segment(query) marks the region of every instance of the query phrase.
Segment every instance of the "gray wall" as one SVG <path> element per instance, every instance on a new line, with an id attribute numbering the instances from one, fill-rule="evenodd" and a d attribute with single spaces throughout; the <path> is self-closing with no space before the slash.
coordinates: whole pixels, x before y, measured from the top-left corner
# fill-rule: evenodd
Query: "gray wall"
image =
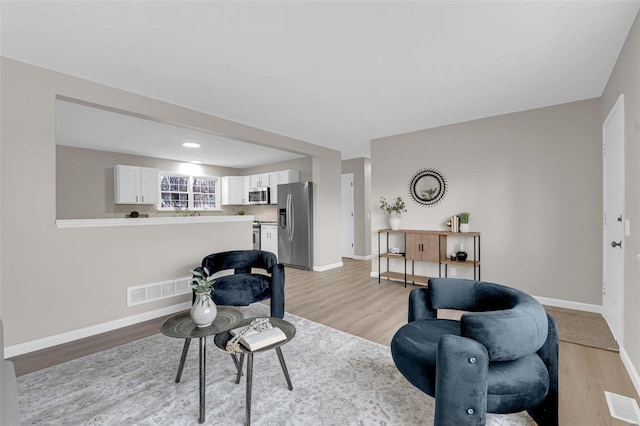
<path id="1" fill-rule="evenodd" d="M 300 171 L 301 179 L 310 180 L 312 174 L 310 158 L 304 158 L 274 163 L 248 169 L 239 169 L 209 165 L 199 165 L 170 160 L 57 145 L 56 150 L 56 205 L 57 219 L 82 219 L 122 217 L 133 210 L 153 216 L 173 216 L 173 212 L 157 211 L 155 205 L 114 205 L 114 186 L 113 167 L 117 164 L 156 168 L 162 171 L 171 171 L 188 174 L 219 176 L 238 176 L 264 172 L 291 169 Z M 222 206 L 222 211 L 210 212 L 201 211 L 200 215 L 232 215 L 242 210 L 260 220 L 275 220 L 276 216 L 275 206 L 246 205 L 248 206 Z"/>
<path id="2" fill-rule="evenodd" d="M 534 295 L 597 305 L 601 305 L 602 193 L 602 177 L 600 100 L 595 99 L 522 112 L 373 140 L 372 145 L 372 232 L 388 226 L 387 216 L 378 210 L 377 200 L 382 196 L 389 199 L 401 196 L 407 203 L 408 213 L 403 214 L 401 227 L 409 229 L 446 229 L 445 223 L 449 216 L 469 210 L 471 230 L 482 232 L 482 279 L 516 287 Z M 444 174 L 448 184 L 447 194 L 441 203 L 432 207 L 422 207 L 409 200 L 408 183 L 414 173 L 423 168 L 435 168 Z M 377 243 L 373 241 L 372 252 L 377 254 Z M 371 267 L 377 273 L 377 261 Z"/>
<path id="3" fill-rule="evenodd" d="M 638 372 L 640 368 L 640 337 L 638 333 L 638 324 L 640 324 L 640 266 L 640 239 L 638 238 L 640 226 L 640 195 L 638 191 L 640 178 L 640 17 L 636 19 L 603 94 L 600 122 L 605 120 L 620 94 L 624 94 L 625 122 L 625 211 L 625 216 L 631 223 L 631 237 L 625 237 L 624 304 L 623 335 L 623 346 L 635 369 L 635 386 L 640 391 Z"/>
<path id="4" fill-rule="evenodd" d="M 56 145 L 56 219 L 86 219 L 122 217 L 133 210 L 155 216 L 172 216 L 174 212 L 158 212 L 155 205 L 114 205 L 114 166 L 120 164 L 125 165 L 156 168 L 165 171 L 216 176 L 228 176 L 241 174 L 238 169 L 205 165 L 187 164 L 183 162 L 133 155 L 123 154 L 87 149 Z M 234 214 L 234 209 L 226 208 L 216 214 Z M 184 166 L 189 167 L 189 171 L 185 170 Z M 202 212 L 203 215 L 212 213 Z"/>
<path id="5" fill-rule="evenodd" d="M 371 188 L 371 160 L 367 158 L 357 158 L 342 161 L 342 173 L 353 173 L 354 178 L 354 254 L 356 259 L 365 259 L 371 256 L 371 212 L 370 208 L 371 204 L 370 200 Z"/>
<path id="6" fill-rule="evenodd" d="M 313 179 L 316 183 L 316 202 L 320 207 L 340 205 L 340 153 L 335 151 L 159 101 L 5 58 L 0 58 L 2 142 L 0 160 L 0 190 L 2 197 L 0 232 L 2 236 L 0 247 L 0 313 L 4 321 L 6 342 L 9 346 L 126 318 L 175 304 L 184 300 L 169 299 L 126 309 L 125 287 L 151 283 L 184 276 L 205 254 L 226 249 L 251 247 L 250 226 L 249 222 L 233 224 L 183 225 L 113 228 L 56 229 L 56 178 L 55 99 L 61 96 L 131 114 L 216 133 L 239 140 L 300 153 L 313 157 Z M 314 231 L 322 237 L 316 238 L 314 264 L 321 267 L 340 263 L 339 213 L 316 211 Z"/>

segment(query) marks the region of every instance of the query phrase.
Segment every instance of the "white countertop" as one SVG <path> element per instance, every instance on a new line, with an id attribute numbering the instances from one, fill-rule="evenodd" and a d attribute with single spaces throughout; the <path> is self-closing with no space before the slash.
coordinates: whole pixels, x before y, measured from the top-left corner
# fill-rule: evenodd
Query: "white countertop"
<path id="1" fill-rule="evenodd" d="M 107 227 L 139 226 L 176 225 L 183 225 L 209 223 L 230 222 L 246 222 L 251 223 L 255 220 L 253 215 L 234 215 L 230 216 L 200 216 L 178 217 L 162 217 L 140 218 L 116 218 L 94 219 L 70 219 L 56 220 L 56 224 L 57 228 L 84 228 Z"/>

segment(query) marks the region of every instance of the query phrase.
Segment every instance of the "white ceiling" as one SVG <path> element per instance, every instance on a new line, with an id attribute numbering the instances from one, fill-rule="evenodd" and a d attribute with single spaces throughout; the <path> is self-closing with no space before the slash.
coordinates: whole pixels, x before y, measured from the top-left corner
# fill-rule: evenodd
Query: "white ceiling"
<path id="1" fill-rule="evenodd" d="M 61 100 L 56 100 L 56 143 L 62 145 L 182 161 L 201 161 L 202 163 L 242 169 L 255 166 L 289 160 L 302 157 L 297 154 L 268 148 L 219 136 L 209 133 L 100 109 Z M 200 143 L 200 147 L 195 149 L 181 146 L 184 141 Z"/>
<path id="2" fill-rule="evenodd" d="M 115 87 L 342 151 L 342 159 L 369 156 L 369 139 L 469 120 L 600 96 L 640 6 L 640 1 L 300 1 L 42 1 L 5 1 L 1 1 L 1 55 Z"/>

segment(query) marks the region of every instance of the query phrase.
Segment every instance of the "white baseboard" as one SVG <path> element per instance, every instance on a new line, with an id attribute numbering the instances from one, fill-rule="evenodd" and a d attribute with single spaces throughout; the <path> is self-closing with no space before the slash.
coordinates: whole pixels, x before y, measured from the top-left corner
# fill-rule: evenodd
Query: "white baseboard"
<path id="1" fill-rule="evenodd" d="M 371 260 L 372 258 L 372 256 L 371 255 L 363 256 L 355 255 L 354 254 L 353 259 L 358 260 Z"/>
<path id="2" fill-rule="evenodd" d="M 619 352 L 622 361 L 630 377 L 635 388 L 637 393 L 640 394 L 640 376 L 637 370 L 630 359 L 624 348 L 621 345 Z"/>
<path id="3" fill-rule="evenodd" d="M 339 262 L 333 264 L 322 266 L 315 266 L 313 267 L 313 271 L 319 272 L 323 272 L 329 270 L 341 267 L 344 265 L 343 262 Z"/>
<path id="4" fill-rule="evenodd" d="M 582 311 L 597 313 L 602 314 L 602 306 L 571 301 L 560 299 L 548 298 L 546 297 L 532 296 L 537 300 L 544 305 L 563 308 Z"/>
<path id="5" fill-rule="evenodd" d="M 558 307 L 575 310 L 597 313 L 602 314 L 602 306 L 600 305 L 586 304 L 586 303 L 570 301 L 561 299 L 549 298 L 546 297 L 532 296 L 537 300 L 544 305 Z M 378 278 L 378 271 L 371 271 L 370 276 L 373 278 Z"/>
<path id="6" fill-rule="evenodd" d="M 8 358 L 43 349 L 106 332 L 153 319 L 185 310 L 191 308 L 191 302 L 186 302 L 178 304 L 111 321 L 104 323 L 67 332 L 7 347 L 4 350 L 4 357 Z"/>

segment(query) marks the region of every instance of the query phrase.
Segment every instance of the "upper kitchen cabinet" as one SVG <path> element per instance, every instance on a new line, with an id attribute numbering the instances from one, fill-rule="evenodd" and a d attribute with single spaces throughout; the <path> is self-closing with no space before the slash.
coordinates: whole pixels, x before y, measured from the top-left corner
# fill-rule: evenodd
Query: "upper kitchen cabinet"
<path id="1" fill-rule="evenodd" d="M 222 177 L 222 205 L 260 204 L 249 202 L 248 194 L 250 189 L 268 187 L 270 191 L 270 204 L 277 205 L 277 186 L 280 184 L 294 183 L 299 181 L 299 170 L 286 170 L 243 176 L 226 176 Z"/>
<path id="2" fill-rule="evenodd" d="M 270 174 L 268 173 L 261 173 L 263 174 L 251 175 L 250 178 L 250 187 L 253 188 L 269 187 L 270 185 Z"/>
<path id="3" fill-rule="evenodd" d="M 222 179 L 222 205 L 238 205 L 247 204 L 248 202 L 247 196 L 249 187 L 249 180 L 247 176 L 224 176 Z"/>
<path id="4" fill-rule="evenodd" d="M 158 169 L 139 167 L 120 165 L 116 165 L 114 169 L 115 181 L 115 204 L 155 204 L 159 203 L 159 183 L 160 175 Z"/>
<path id="5" fill-rule="evenodd" d="M 299 181 L 299 171 L 290 169 L 291 170 L 286 170 L 273 172 L 269 173 L 270 187 L 270 204 L 277 204 L 278 200 L 277 193 L 277 185 L 282 184 L 294 183 Z"/>

